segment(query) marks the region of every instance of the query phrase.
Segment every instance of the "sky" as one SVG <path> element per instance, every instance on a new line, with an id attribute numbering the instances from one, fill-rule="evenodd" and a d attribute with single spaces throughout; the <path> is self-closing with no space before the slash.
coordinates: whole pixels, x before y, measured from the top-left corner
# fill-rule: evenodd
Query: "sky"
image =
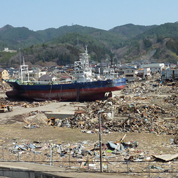
<path id="1" fill-rule="evenodd" d="M 135 25 L 160 25 L 169 22 L 173 23 L 178 21 L 178 0 L 0 0 L 0 28 L 8 24 L 14 27 L 26 27 L 31 30 L 35 31 L 40 30 L 44 30 L 50 28 L 58 28 L 65 25 L 69 26 L 74 25 L 78 25 L 97 28 L 99 29 L 108 30 L 113 28 L 119 26 L 131 23 Z"/>

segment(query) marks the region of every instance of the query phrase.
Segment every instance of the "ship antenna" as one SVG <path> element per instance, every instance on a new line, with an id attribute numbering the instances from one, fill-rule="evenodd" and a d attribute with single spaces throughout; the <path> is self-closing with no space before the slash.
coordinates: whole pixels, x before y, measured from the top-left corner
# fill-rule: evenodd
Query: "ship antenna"
<path id="1" fill-rule="evenodd" d="M 25 65 L 25 61 L 23 56 L 23 65 Z"/>
<path id="2" fill-rule="evenodd" d="M 20 62 L 20 66 L 21 64 L 21 48 L 19 48 L 19 52 Z"/>
<path id="3" fill-rule="evenodd" d="M 89 45 L 86 45 L 86 49 L 85 51 L 86 55 L 88 53 L 87 50 L 87 46 Z"/>
<path id="4" fill-rule="evenodd" d="M 19 78 L 21 78 L 21 50 L 20 52 L 21 49 L 19 47 L 19 56 L 20 60 L 19 71 Z"/>

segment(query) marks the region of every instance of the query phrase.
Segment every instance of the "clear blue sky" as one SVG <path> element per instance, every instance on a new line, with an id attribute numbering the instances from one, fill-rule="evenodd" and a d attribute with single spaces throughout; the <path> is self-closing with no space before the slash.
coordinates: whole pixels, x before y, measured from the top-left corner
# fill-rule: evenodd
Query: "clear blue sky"
<path id="1" fill-rule="evenodd" d="M 49 28 L 58 28 L 65 25 L 71 26 L 72 24 L 76 24 L 84 26 L 92 27 L 107 30 L 111 29 L 114 27 L 131 23 L 137 25 L 158 25 L 163 24 L 169 22 L 174 22 L 178 21 L 178 0 L 0 0 L 0 28 L 8 24 L 14 27 L 26 27 L 33 31 L 39 30 L 43 30 Z"/>

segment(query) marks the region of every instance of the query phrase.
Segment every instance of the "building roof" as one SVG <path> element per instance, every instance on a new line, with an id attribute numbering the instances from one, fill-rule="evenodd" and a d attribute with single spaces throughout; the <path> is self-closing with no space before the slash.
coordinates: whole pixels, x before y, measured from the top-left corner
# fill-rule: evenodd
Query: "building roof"
<path id="1" fill-rule="evenodd" d="M 38 79 L 41 81 L 47 81 L 52 80 L 52 76 L 47 75 L 43 75 Z"/>
<path id="2" fill-rule="evenodd" d="M 3 72 L 5 69 L 0 68 L 0 72 Z"/>
<path id="3" fill-rule="evenodd" d="M 70 78 L 72 77 L 66 76 L 62 76 L 59 78 Z"/>

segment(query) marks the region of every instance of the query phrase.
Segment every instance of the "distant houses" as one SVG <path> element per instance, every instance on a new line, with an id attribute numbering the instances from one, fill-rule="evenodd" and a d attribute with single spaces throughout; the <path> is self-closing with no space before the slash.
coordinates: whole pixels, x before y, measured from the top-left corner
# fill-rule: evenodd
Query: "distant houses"
<path id="1" fill-rule="evenodd" d="M 94 77 L 97 79 L 101 79 L 99 76 L 100 74 L 104 76 L 109 78 L 110 74 L 117 74 L 114 76 L 121 76 L 125 77 L 127 82 L 132 82 L 140 80 L 144 80 L 152 76 L 156 73 L 158 73 L 162 74 L 162 78 L 163 80 L 167 80 L 178 79 L 178 70 L 175 65 L 161 63 L 139 64 L 135 64 L 127 63 L 129 64 L 116 65 L 112 68 L 108 68 L 106 64 L 99 65 L 101 64 L 92 65 L 92 70 L 94 71 L 95 75 Z M 33 67 L 28 70 L 28 74 L 24 72 L 23 77 L 24 81 L 28 79 L 32 81 L 43 81 L 64 82 L 69 82 L 73 80 L 73 66 L 67 65 L 65 66 L 59 66 L 45 67 L 37 66 Z M 20 77 L 20 71 L 19 69 L 15 69 L 11 67 L 11 68 L 4 69 L 0 69 L 0 81 L 2 81 L 2 77 L 4 79 L 16 79 Z M 170 68 L 173 67 L 175 68 Z"/>
<path id="2" fill-rule="evenodd" d="M 18 52 L 15 50 L 11 50 L 8 48 L 4 48 L 3 52 L 7 52 L 11 53 Z"/>

